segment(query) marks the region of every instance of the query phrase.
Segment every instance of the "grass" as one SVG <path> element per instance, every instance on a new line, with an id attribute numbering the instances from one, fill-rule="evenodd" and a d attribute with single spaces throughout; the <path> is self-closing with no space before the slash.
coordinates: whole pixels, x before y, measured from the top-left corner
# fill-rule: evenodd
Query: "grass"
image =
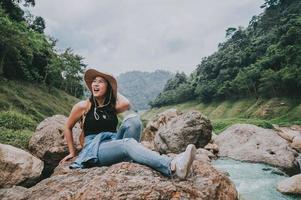
<path id="1" fill-rule="evenodd" d="M 15 130 L 3 128 L 1 126 L 0 130 L 1 134 L 0 135 L 0 143 L 4 144 L 8 144 L 25 150 L 26 149 L 28 149 L 28 143 L 33 133 L 33 131 L 25 129 L 26 130 Z"/>
<path id="2" fill-rule="evenodd" d="M 272 128 L 272 124 L 285 125 L 287 126 L 295 124 L 301 125 L 301 99 L 295 98 L 282 98 L 260 99 L 251 98 L 247 99 L 243 99 L 234 101 L 229 100 L 225 101 L 206 103 L 200 103 L 196 101 L 186 102 L 185 103 L 167 106 L 152 109 L 142 114 L 142 119 L 145 124 L 152 119 L 158 114 L 170 108 L 175 108 L 183 112 L 191 110 L 195 110 L 199 111 L 208 117 L 211 121 L 213 126 L 214 132 L 218 134 L 233 124 L 244 123 L 253 124 L 265 128 Z"/>
<path id="3" fill-rule="evenodd" d="M 8 144 L 25 149 L 27 148 L 29 140 L 35 129 L 38 124 L 47 117 L 57 114 L 62 114 L 66 116 L 68 115 L 72 107 L 79 99 L 69 95 L 63 91 L 56 89 L 49 90 L 47 87 L 39 84 L 32 84 L 25 82 L 9 80 L 1 78 L 0 79 L 0 143 Z"/>

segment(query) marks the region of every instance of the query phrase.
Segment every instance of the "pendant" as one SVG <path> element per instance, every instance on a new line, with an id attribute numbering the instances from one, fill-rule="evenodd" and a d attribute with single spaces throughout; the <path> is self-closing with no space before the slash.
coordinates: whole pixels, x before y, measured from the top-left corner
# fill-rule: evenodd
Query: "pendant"
<path id="1" fill-rule="evenodd" d="M 103 119 L 106 119 L 107 118 L 105 114 L 102 115 Z"/>

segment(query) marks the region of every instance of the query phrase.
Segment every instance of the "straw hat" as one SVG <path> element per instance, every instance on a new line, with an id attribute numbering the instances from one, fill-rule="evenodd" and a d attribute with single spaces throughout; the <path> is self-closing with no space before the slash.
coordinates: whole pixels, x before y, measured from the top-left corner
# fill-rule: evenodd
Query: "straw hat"
<path id="1" fill-rule="evenodd" d="M 117 99 L 117 83 L 116 79 L 112 75 L 102 72 L 100 72 L 94 69 L 89 69 L 85 71 L 84 78 L 86 85 L 91 92 L 92 92 L 92 86 L 91 86 L 93 81 L 95 77 L 99 76 L 102 77 L 107 80 L 111 87 L 113 92 L 115 99 Z"/>

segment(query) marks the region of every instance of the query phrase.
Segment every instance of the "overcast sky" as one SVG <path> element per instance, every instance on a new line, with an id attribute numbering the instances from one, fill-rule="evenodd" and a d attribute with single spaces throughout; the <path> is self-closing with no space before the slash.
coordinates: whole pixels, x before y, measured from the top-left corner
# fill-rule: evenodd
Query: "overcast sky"
<path id="1" fill-rule="evenodd" d="M 36 6 L 30 10 L 35 15 L 41 16 L 45 19 L 47 28 L 45 32 L 58 40 L 58 48 L 63 49 L 71 47 L 75 53 L 83 56 L 88 67 L 112 73 L 117 76 L 121 73 L 134 70 L 147 71 L 153 71 L 157 69 L 165 69 L 173 72 L 180 71 L 191 73 L 200 62 L 202 57 L 208 56 L 217 50 L 217 44 L 225 40 L 225 30 L 229 27 L 247 26 L 252 16 L 260 14 L 263 10 L 259 8 L 265 0 L 36 0 Z"/>

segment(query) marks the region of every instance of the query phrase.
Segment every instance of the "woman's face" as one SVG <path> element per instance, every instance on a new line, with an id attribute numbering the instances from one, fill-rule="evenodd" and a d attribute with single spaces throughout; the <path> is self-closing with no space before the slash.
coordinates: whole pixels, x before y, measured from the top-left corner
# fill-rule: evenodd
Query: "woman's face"
<path id="1" fill-rule="evenodd" d="M 94 97 L 105 97 L 106 91 L 107 91 L 108 83 L 106 80 L 106 79 L 103 78 L 99 76 L 95 78 L 94 79 L 92 83 L 92 92 Z"/>

